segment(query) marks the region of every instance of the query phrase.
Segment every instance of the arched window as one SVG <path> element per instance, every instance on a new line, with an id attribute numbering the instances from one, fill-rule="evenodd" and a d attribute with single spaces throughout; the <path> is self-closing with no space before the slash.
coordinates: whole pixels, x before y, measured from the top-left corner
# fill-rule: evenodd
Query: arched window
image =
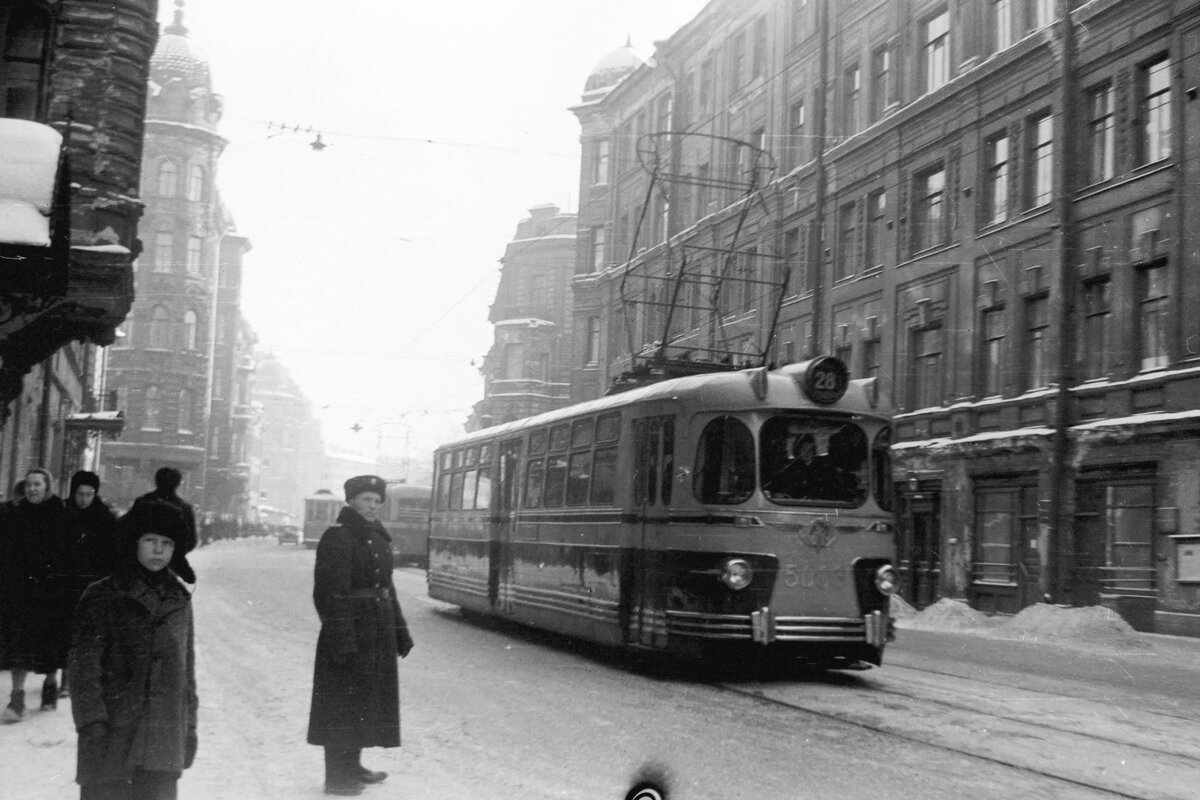
<path id="1" fill-rule="evenodd" d="M 174 259 L 174 236 L 172 230 L 159 230 L 155 235 L 153 271 L 162 273 L 171 271 Z"/>
<path id="2" fill-rule="evenodd" d="M 148 347 L 152 349 L 168 349 L 170 345 L 169 311 L 163 306 L 159 305 L 153 308 L 150 322 Z"/>
<path id="3" fill-rule="evenodd" d="M 158 194 L 164 197 L 175 197 L 177 190 L 177 169 L 175 165 L 167 159 L 159 163 L 158 180 Z"/>
<path id="4" fill-rule="evenodd" d="M 183 320 L 183 339 L 184 349 L 188 351 L 193 351 L 197 349 L 198 316 L 194 310 L 189 309 L 185 312 Z"/>
<path id="5" fill-rule="evenodd" d="M 189 389 L 185 388 L 179 392 L 178 429 L 181 432 L 191 432 L 193 426 L 194 404 L 193 392 Z"/>
<path id="6" fill-rule="evenodd" d="M 160 424 L 162 408 L 161 395 L 159 387 L 155 386 L 148 386 L 145 392 L 145 398 L 144 413 L 142 430 L 158 430 L 162 428 Z"/>
<path id="7" fill-rule="evenodd" d="M 51 13 L 42 4 L 19 0 L 0 5 L 0 117 L 37 120 L 43 109 L 43 81 L 49 56 L 52 27 Z"/>
<path id="8" fill-rule="evenodd" d="M 188 200 L 198 202 L 204 199 L 205 180 L 206 174 L 204 168 L 199 165 L 195 164 L 190 167 L 188 186 Z"/>

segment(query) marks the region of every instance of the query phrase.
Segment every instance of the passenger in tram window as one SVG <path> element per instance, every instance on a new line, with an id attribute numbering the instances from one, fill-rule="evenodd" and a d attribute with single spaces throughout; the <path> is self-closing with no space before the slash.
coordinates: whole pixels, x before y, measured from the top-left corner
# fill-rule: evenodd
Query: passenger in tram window
<path id="1" fill-rule="evenodd" d="M 785 459 L 782 467 L 764 481 L 764 491 L 774 497 L 784 499 L 825 499 L 833 486 L 829 478 L 829 468 L 824 459 L 818 456 L 816 438 L 797 424 L 789 424 L 784 440 Z"/>

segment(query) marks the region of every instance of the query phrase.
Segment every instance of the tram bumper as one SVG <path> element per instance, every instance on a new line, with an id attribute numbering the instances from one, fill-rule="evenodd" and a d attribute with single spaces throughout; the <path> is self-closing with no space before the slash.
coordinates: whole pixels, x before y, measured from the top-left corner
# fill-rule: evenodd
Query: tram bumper
<path id="1" fill-rule="evenodd" d="M 776 642 L 842 642 L 863 641 L 870 646 L 881 649 L 892 638 L 890 633 L 891 621 L 888 615 L 877 609 L 863 615 L 861 621 L 851 618 L 819 618 L 779 617 L 768 607 L 764 606 L 750 615 L 751 640 L 764 645 Z"/>

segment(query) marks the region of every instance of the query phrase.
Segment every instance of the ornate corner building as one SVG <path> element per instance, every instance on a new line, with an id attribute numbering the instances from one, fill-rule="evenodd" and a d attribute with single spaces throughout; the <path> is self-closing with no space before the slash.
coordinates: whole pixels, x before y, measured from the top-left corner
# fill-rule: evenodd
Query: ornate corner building
<path id="1" fill-rule="evenodd" d="M 232 215 L 221 200 L 216 180 L 219 157 L 227 143 L 217 131 L 223 111 L 222 98 L 213 91 L 208 62 L 189 36 L 178 7 L 172 24 L 165 28 L 150 61 L 141 196 L 147 205 L 141 231 L 147 245 L 136 264 L 137 298 L 122 335 L 110 350 L 108 388 L 127 417 L 127 428 L 120 440 L 104 444 L 103 474 L 108 500 L 123 507 L 153 487 L 154 472 L 170 465 L 185 474 L 180 492 L 208 517 L 243 522 L 249 517 L 252 440 L 258 422 L 250 398 L 255 336 L 240 311 L 243 257 L 251 242 L 238 232 Z"/>
<path id="2" fill-rule="evenodd" d="M 828 352 L 846 361 L 855 377 L 877 376 L 894 404 L 899 561 L 905 598 L 920 608 L 948 595 L 988 612 L 1013 613 L 1035 602 L 1109 605 L 1140 629 L 1200 636 L 1200 280 L 1200 217 L 1193 190 L 1200 178 L 1200 5 L 1164 0 L 981 2 L 964 0 L 713 0 L 644 60 L 622 49 L 599 63 L 574 111 L 582 128 L 578 256 L 575 280 L 573 400 L 593 398 L 628 373 L 690 362 L 784 364 Z"/>
<path id="3" fill-rule="evenodd" d="M 142 249 L 137 227 L 144 208 L 138 198 L 149 62 L 158 35 L 154 0 L 124 0 L 101 4 L 79 0 L 6 0 L 0 7 L 0 492 L 5 492 L 32 466 L 47 467 L 64 478 L 76 469 L 93 466 L 99 436 L 121 430 L 121 414 L 101 404 L 102 357 L 96 347 L 111 344 L 134 299 L 133 262 Z"/>
<path id="4" fill-rule="evenodd" d="M 571 284 L 575 258 L 576 216 L 549 204 L 531 208 L 529 217 L 521 221 L 502 258 L 501 278 L 488 320 L 494 325 L 494 339 L 481 368 L 485 383 L 485 397 L 475 405 L 467 428 L 473 430 L 507 422 L 567 405 L 570 401 L 572 299 Z"/>

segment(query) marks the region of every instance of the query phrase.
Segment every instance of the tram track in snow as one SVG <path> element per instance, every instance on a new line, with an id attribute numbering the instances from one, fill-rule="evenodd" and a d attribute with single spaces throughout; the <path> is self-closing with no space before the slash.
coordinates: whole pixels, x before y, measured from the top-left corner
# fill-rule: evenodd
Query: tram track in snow
<path id="1" fill-rule="evenodd" d="M 1098 797 L 1127 798 L 1134 800 L 1189 800 L 1200 774 L 1193 755 L 1200 747 L 1200 730 L 1181 731 L 1170 724 L 1168 715 L 1116 707 L 1101 700 L 1088 700 L 976 681 L 956 676 L 905 668 L 889 668 L 888 674 L 843 676 L 799 682 L 749 683 L 709 683 L 720 690 L 929 747 L 1096 793 Z"/>

